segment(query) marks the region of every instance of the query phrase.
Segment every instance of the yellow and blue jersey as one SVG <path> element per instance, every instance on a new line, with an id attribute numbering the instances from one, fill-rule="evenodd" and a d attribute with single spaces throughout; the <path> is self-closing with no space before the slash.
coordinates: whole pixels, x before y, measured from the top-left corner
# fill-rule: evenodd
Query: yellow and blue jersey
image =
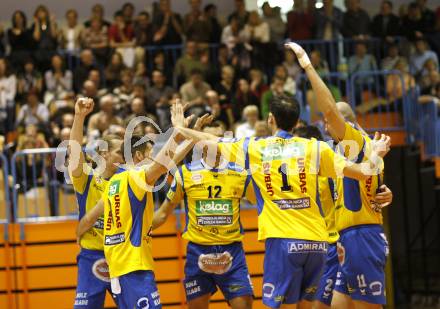
<path id="1" fill-rule="evenodd" d="M 237 160 L 242 161 L 251 174 L 251 180 L 255 193 L 258 211 L 259 240 L 264 240 L 268 238 L 285 238 L 315 241 L 328 241 L 328 232 L 324 218 L 325 216 L 320 199 L 319 176 L 335 178 L 342 175 L 342 171 L 345 167 L 345 160 L 342 156 L 338 155 L 326 144 L 315 139 L 306 139 L 298 137 L 294 137 L 286 131 L 279 131 L 276 136 L 265 138 L 247 138 L 240 140 L 221 140 L 219 146 L 223 154 L 227 157 L 235 156 Z"/>
<path id="2" fill-rule="evenodd" d="M 152 193 L 146 190 L 145 171 L 141 169 L 137 170 L 127 170 L 119 169 L 115 175 L 110 179 L 107 185 L 103 196 L 104 204 L 104 252 L 108 264 L 111 278 L 118 277 L 128 273 L 140 270 L 153 270 L 152 243 L 151 233 L 152 229 L 152 221 L 154 213 L 154 206 Z"/>
<path id="3" fill-rule="evenodd" d="M 247 190 L 250 178 L 244 168 L 234 163 L 226 163 L 218 169 L 209 167 L 202 161 L 197 161 L 190 164 L 185 164 L 180 167 L 176 173 L 173 183 L 166 197 L 171 203 L 176 204 L 183 200 L 184 202 L 186 218 L 186 224 L 182 237 L 187 240 L 197 244 L 206 245 L 224 245 L 236 242 L 241 241 L 243 237 L 243 230 L 240 221 L 240 199 L 245 196 L 252 202 L 254 198 L 251 190 Z"/>
<path id="4" fill-rule="evenodd" d="M 82 173 L 81 177 L 76 177 L 70 176 L 72 181 L 78 204 L 79 210 L 79 220 L 100 201 L 103 193 L 107 184 L 107 180 L 101 177 L 95 175 L 90 172 L 90 174 Z M 94 226 L 83 235 L 80 240 L 80 244 L 81 248 L 92 250 L 104 250 L 103 241 L 103 218 L 102 216 L 95 222 Z"/>
<path id="5" fill-rule="evenodd" d="M 378 224 L 382 224 L 383 220 L 381 212 L 377 212 L 371 208 L 371 203 L 374 199 L 377 190 L 381 183 L 382 175 L 373 175 L 366 180 L 360 181 L 346 177 L 342 179 L 337 179 L 337 189 L 338 197 L 336 203 L 336 227 L 339 232 L 352 226 Z M 343 141 L 352 143 L 353 147 L 347 147 L 344 149 L 339 145 L 335 150 L 356 163 L 361 163 L 368 160 L 368 156 L 371 151 L 371 138 L 353 125 L 346 122 L 346 132 Z"/>

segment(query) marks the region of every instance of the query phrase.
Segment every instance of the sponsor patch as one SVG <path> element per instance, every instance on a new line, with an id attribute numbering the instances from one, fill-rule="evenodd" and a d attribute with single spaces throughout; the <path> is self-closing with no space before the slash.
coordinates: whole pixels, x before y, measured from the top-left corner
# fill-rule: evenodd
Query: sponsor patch
<path id="1" fill-rule="evenodd" d="M 271 298 L 273 295 L 275 288 L 275 286 L 271 283 L 264 283 L 263 286 L 263 297 L 266 298 Z"/>
<path id="2" fill-rule="evenodd" d="M 96 261 L 95 262 L 92 267 L 92 271 L 96 278 L 100 279 L 102 281 L 106 282 L 110 282 L 109 270 L 108 265 L 105 259 L 103 258 Z"/>
<path id="3" fill-rule="evenodd" d="M 119 193 L 120 181 L 121 180 L 115 180 L 117 181 L 112 181 L 109 186 L 109 191 L 108 196 L 110 197 L 118 193 Z"/>
<path id="4" fill-rule="evenodd" d="M 290 199 L 274 200 L 273 202 L 278 205 L 278 206 L 281 210 L 294 209 L 301 209 L 310 208 L 310 200 L 309 196 L 304 198 L 294 199 Z"/>
<path id="5" fill-rule="evenodd" d="M 231 200 L 196 200 L 196 210 L 197 224 L 202 226 L 211 225 L 231 225 L 233 220 L 233 208 Z"/>
<path id="6" fill-rule="evenodd" d="M 114 245 L 125 242 L 125 234 L 123 233 L 117 233 L 119 234 L 110 235 L 106 235 L 105 238 L 105 245 Z"/>
<path id="7" fill-rule="evenodd" d="M 198 265 L 200 269 L 207 273 L 222 274 L 226 273 L 231 267 L 233 258 L 229 252 L 225 251 L 226 252 L 221 253 L 201 254 L 198 259 Z"/>
<path id="8" fill-rule="evenodd" d="M 288 253 L 298 253 L 307 252 L 326 253 L 327 251 L 327 243 L 323 242 L 289 242 L 288 245 Z"/>
<path id="9" fill-rule="evenodd" d="M 300 143 L 296 143 L 285 144 L 285 145 L 278 143 L 272 144 L 265 147 L 261 148 L 262 161 L 267 161 L 287 159 L 295 157 L 304 156 L 305 151 L 304 150 L 304 146 Z"/>
<path id="10" fill-rule="evenodd" d="M 193 174 L 191 177 L 191 178 L 195 183 L 199 183 L 201 182 L 203 178 L 201 174 Z"/>
<path id="11" fill-rule="evenodd" d="M 338 260 L 341 266 L 342 265 L 345 263 L 345 249 L 340 242 L 337 242 L 337 250 Z"/>

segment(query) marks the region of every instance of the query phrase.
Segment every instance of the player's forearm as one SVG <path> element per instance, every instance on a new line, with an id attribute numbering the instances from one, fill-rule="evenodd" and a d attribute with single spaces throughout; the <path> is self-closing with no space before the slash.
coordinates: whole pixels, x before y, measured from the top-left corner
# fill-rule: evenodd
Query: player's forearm
<path id="1" fill-rule="evenodd" d="M 175 207 L 176 206 L 167 200 L 165 200 L 165 201 L 159 209 L 154 213 L 152 225 L 153 230 L 157 229 L 158 228 L 164 224 L 171 213 Z"/>
<path id="2" fill-rule="evenodd" d="M 83 133 L 84 121 L 85 117 L 79 115 L 75 115 L 70 135 L 69 146 L 71 153 L 76 156 L 77 152 L 71 152 L 79 146 L 81 148 L 83 137 Z M 80 177 L 83 171 L 83 167 L 84 159 L 82 149 L 79 149 L 79 160 L 77 166 L 73 167 L 69 165 L 69 169 L 71 173 L 74 177 Z"/>
<path id="3" fill-rule="evenodd" d="M 310 65 L 304 69 L 310 82 L 317 101 L 318 109 L 323 113 L 324 117 L 329 123 L 332 127 L 340 140 L 342 140 L 345 134 L 345 120 L 337 109 L 335 100 L 332 94 L 329 89 L 313 67 L 314 66 Z"/>
<path id="4" fill-rule="evenodd" d="M 383 163 L 383 159 L 377 156 L 373 157 L 375 158 L 370 158 L 365 162 L 358 164 L 347 164 L 343 171 L 344 176 L 355 179 L 360 181 L 364 181 L 373 176 L 381 174 L 383 170 L 384 165 Z"/>
<path id="5" fill-rule="evenodd" d="M 86 213 L 80 221 L 77 228 L 77 237 L 80 238 L 85 233 L 93 227 L 95 223 L 104 212 L 104 204 L 102 200 L 100 200 L 96 205 L 96 206 Z"/>

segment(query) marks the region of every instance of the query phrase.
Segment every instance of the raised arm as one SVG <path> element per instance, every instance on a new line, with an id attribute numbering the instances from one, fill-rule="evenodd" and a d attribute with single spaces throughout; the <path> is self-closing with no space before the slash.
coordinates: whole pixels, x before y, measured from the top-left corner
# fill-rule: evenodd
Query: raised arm
<path id="1" fill-rule="evenodd" d="M 100 200 L 95 206 L 82 217 L 78 224 L 76 233 L 78 241 L 82 236 L 83 236 L 83 234 L 93 227 L 98 218 L 103 215 L 104 211 L 104 204 L 103 200 Z"/>
<path id="2" fill-rule="evenodd" d="M 70 150 L 75 149 L 75 147 L 81 147 L 83 140 L 83 136 L 84 124 L 86 116 L 92 112 L 94 104 L 93 100 L 89 98 L 82 98 L 77 100 L 75 104 L 75 112 L 74 119 L 70 135 L 69 146 Z M 80 148 L 79 155 L 79 160 L 77 165 L 72 167 L 69 163 L 69 171 L 73 177 L 80 177 L 83 172 L 83 163 L 85 162 L 84 155 Z"/>
<path id="3" fill-rule="evenodd" d="M 286 47 L 291 49 L 296 55 L 302 68 L 303 68 L 310 82 L 316 98 L 317 98 L 317 103 L 319 110 L 323 113 L 324 117 L 334 132 L 341 141 L 345 135 L 345 121 L 342 115 L 337 109 L 335 100 L 332 95 L 329 89 L 325 84 L 312 65 L 308 56 L 302 47 L 294 42 L 284 44 Z"/>

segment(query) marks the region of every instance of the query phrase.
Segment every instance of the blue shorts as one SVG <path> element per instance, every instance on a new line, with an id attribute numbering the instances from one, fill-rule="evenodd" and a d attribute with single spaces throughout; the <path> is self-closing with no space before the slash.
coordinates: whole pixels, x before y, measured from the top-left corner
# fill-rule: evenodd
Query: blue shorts
<path id="1" fill-rule="evenodd" d="M 273 308 L 278 308 L 283 304 L 295 304 L 304 299 L 312 301 L 317 290 L 318 284 L 326 261 L 328 243 L 324 242 L 316 242 L 303 240 L 275 238 L 268 238 L 265 242 L 264 277 L 263 280 L 263 303 L 267 306 Z"/>
<path id="2" fill-rule="evenodd" d="M 335 290 L 348 295 L 354 300 L 362 301 L 373 304 L 386 304 L 385 285 L 385 272 L 386 258 L 388 254 L 388 243 L 381 225 L 363 225 L 346 229 L 340 232 L 340 238 L 338 242 L 338 253 L 340 265 Z"/>
<path id="3" fill-rule="evenodd" d="M 156 285 L 154 273 L 151 271 L 135 271 L 119 277 L 119 282 L 121 289 L 121 293 L 117 295 L 119 309 L 146 309 L 144 308 L 153 309 L 158 309 L 162 308 L 159 293 Z"/>
<path id="4" fill-rule="evenodd" d="M 77 309 L 103 309 L 107 290 L 111 293 L 111 289 L 107 263 L 106 263 L 103 251 L 95 250 L 81 249 L 81 252 L 77 255 L 78 274 L 76 294 L 74 308 Z"/>
<path id="5" fill-rule="evenodd" d="M 339 264 L 337 252 L 337 248 L 336 244 L 329 244 L 324 270 L 318 286 L 318 289 L 315 295 L 314 299 L 323 303 L 328 306 L 330 306 L 332 301 L 333 292 L 335 285 Z"/>
<path id="6" fill-rule="evenodd" d="M 253 289 L 248 270 L 245 258 L 245 254 L 241 242 L 237 242 L 226 245 L 212 245 L 214 246 L 201 245 L 190 242 L 187 247 L 187 255 L 185 267 L 185 277 L 184 284 L 187 302 L 206 294 L 213 294 L 217 291 L 217 287 L 221 290 L 226 300 L 242 296 L 253 296 Z M 200 268 L 199 260 L 202 255 L 223 253 L 228 251 L 232 258 L 232 263 L 229 269 L 224 274 L 217 274 L 205 271 Z"/>

